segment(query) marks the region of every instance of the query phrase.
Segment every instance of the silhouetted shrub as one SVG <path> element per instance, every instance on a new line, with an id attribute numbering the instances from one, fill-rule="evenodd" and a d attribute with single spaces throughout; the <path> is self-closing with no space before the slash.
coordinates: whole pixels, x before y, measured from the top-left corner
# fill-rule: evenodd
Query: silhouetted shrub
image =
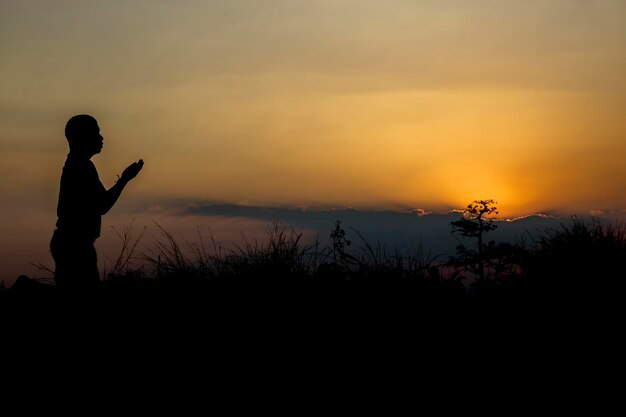
<path id="1" fill-rule="evenodd" d="M 602 224 L 599 219 L 592 219 L 590 223 L 575 217 L 571 224 L 562 224 L 560 229 L 548 229 L 530 247 L 524 260 L 525 277 L 529 290 L 535 293 L 543 293 L 551 295 L 579 295 L 616 294 L 622 291 L 624 279 L 626 279 L 626 229 L 623 224 L 615 223 Z"/>

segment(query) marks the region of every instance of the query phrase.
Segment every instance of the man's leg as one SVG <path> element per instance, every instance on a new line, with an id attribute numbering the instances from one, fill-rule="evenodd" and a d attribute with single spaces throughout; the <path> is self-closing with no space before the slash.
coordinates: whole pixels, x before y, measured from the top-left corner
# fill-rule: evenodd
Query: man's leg
<path id="1" fill-rule="evenodd" d="M 87 242 L 82 242 L 62 236 L 55 231 L 50 246 L 52 255 L 55 262 L 55 274 L 54 279 L 57 286 L 62 289 L 69 289 L 88 290 L 97 288 L 100 281 L 97 265 L 97 254 L 93 243 Z"/>

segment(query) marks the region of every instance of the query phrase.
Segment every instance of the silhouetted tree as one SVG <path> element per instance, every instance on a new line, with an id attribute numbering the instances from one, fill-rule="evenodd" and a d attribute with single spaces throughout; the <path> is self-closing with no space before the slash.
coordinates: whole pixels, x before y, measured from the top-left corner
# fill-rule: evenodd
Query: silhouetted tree
<path id="1" fill-rule="evenodd" d="M 467 238 L 476 239 L 477 244 L 476 251 L 469 249 L 459 241 L 457 248 L 460 263 L 478 276 L 479 280 L 484 280 L 485 276 L 485 268 L 486 254 L 488 247 L 492 247 L 496 244 L 490 241 L 488 245 L 484 245 L 484 234 L 497 228 L 492 219 L 485 216 L 499 213 L 495 204 L 498 204 L 492 199 L 487 200 L 475 200 L 467 206 L 463 212 L 460 220 L 451 222 L 453 228 L 452 233 Z"/>

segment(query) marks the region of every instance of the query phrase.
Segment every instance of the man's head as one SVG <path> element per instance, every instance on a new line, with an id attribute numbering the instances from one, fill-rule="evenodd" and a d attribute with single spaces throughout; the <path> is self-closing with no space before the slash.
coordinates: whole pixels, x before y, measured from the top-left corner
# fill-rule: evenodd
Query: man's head
<path id="1" fill-rule="evenodd" d="M 76 152 L 87 155 L 90 157 L 101 152 L 103 145 L 103 138 L 100 133 L 100 129 L 95 118 L 89 115 L 82 114 L 71 117 L 67 123 L 65 129 L 65 135 L 69 143 L 70 151 Z"/>

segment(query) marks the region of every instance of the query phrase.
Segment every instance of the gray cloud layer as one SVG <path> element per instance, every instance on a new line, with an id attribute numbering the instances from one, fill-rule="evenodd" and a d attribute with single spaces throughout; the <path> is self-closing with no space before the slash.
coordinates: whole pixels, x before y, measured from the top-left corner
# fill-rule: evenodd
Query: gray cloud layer
<path id="1" fill-rule="evenodd" d="M 419 210 L 401 212 L 391 211 L 369 211 L 350 209 L 327 210 L 321 209 L 297 209 L 231 205 L 227 204 L 197 204 L 181 209 L 179 215 L 197 215 L 248 218 L 271 222 L 278 221 L 298 229 L 316 230 L 323 242 L 327 240 L 337 220 L 342 221 L 342 227 L 346 230 L 348 239 L 353 240 L 358 247 L 360 243 L 356 230 L 371 244 L 381 243 L 392 249 L 396 244 L 400 248 L 416 246 L 421 242 L 426 250 L 430 250 L 433 255 L 447 256 L 453 254 L 458 243 L 451 234 L 450 222 L 460 219 L 460 213 L 456 212 L 441 214 L 425 214 Z M 499 221 L 497 229 L 489 234 L 489 239 L 512 242 L 516 239 L 523 237 L 527 240 L 548 228 L 558 228 L 560 224 L 570 222 L 570 217 L 556 217 L 540 215 L 534 215 L 508 221 Z"/>

